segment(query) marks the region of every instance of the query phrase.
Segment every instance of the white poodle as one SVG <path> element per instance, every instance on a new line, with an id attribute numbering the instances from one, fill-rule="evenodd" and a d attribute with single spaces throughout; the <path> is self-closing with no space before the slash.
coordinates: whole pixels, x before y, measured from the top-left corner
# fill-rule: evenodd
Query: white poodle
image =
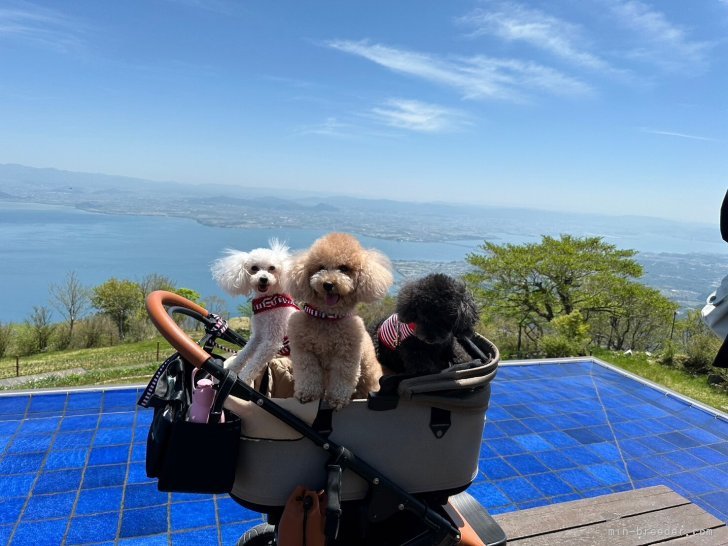
<path id="1" fill-rule="evenodd" d="M 214 279 L 224 290 L 234 295 L 254 296 L 252 301 L 251 338 L 242 350 L 225 361 L 225 367 L 237 372 L 240 379 L 251 384 L 264 369 L 267 363 L 276 356 L 288 356 L 290 352 L 287 335 L 288 318 L 298 309 L 291 297 L 284 292 L 284 279 L 289 263 L 289 247 L 272 238 L 269 248 L 259 248 L 246 252 L 228 250 L 226 257 L 214 261 L 211 269 Z"/>

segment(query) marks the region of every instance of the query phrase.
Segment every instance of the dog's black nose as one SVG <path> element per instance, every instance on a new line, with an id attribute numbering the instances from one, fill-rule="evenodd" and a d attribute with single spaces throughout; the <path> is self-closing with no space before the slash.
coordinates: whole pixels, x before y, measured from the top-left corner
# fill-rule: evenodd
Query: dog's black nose
<path id="1" fill-rule="evenodd" d="M 330 282 L 327 282 L 323 283 L 323 286 L 326 291 L 330 291 L 334 288 L 334 284 Z"/>
<path id="2" fill-rule="evenodd" d="M 261 277 L 259 281 L 260 284 L 263 285 L 267 284 L 269 281 L 267 277 Z"/>

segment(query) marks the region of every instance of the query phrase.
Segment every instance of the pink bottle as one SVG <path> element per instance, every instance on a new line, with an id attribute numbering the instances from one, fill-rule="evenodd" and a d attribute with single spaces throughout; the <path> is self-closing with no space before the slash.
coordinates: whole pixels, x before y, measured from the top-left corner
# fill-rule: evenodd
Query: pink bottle
<path id="1" fill-rule="evenodd" d="M 213 380 L 206 378 L 197 381 L 192 393 L 192 401 L 188 413 L 188 421 L 198 423 L 207 423 L 209 418 L 216 394 L 216 392 L 213 387 Z M 197 369 L 194 369 L 192 376 L 192 381 L 194 386 Z M 224 422 L 224 413 L 220 417 L 220 423 Z"/>

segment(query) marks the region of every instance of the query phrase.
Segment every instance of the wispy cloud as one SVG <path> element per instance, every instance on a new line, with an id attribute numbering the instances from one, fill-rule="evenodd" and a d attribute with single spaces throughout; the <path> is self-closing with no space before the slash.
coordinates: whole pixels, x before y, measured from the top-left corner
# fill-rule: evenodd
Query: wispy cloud
<path id="1" fill-rule="evenodd" d="M 464 113 L 456 110 L 415 100 L 395 99 L 389 99 L 384 106 L 372 108 L 371 112 L 373 119 L 388 126 L 417 132 L 430 133 L 450 132 L 459 130 L 470 124 Z"/>
<path id="2" fill-rule="evenodd" d="M 675 137 L 680 138 L 700 141 L 715 142 L 721 142 L 720 140 L 708 137 L 701 136 L 688 134 L 677 132 L 661 130 L 646 128 L 640 128 L 641 131 L 646 133 L 663 136 Z"/>
<path id="3" fill-rule="evenodd" d="M 82 36 L 84 26 L 77 21 L 55 10 L 38 6 L 28 2 L 12 2 L 0 8 L 0 40 L 16 40 L 42 47 L 64 52 L 79 50 L 85 46 Z"/>
<path id="4" fill-rule="evenodd" d="M 670 22 L 664 14 L 654 9 L 645 3 L 638 0 L 610 0 L 609 5 L 611 12 L 623 27 L 631 29 L 635 34 L 640 45 L 630 52 L 630 56 L 635 59 L 647 61 L 657 65 L 666 70 L 674 71 L 681 70 L 702 70 L 706 68 L 708 63 L 708 54 L 711 46 L 708 42 L 695 41 L 690 38 L 686 29 Z"/>
<path id="5" fill-rule="evenodd" d="M 517 3 L 505 1 L 492 3 L 485 8 L 479 8 L 458 19 L 458 22 L 474 29 L 470 35 L 475 36 L 490 35 L 508 41 L 520 41 L 548 52 L 570 63 L 596 71 L 611 73 L 622 73 L 600 57 L 588 51 L 582 27 L 553 16 L 536 9 L 529 8 Z"/>
<path id="6" fill-rule="evenodd" d="M 516 101 L 526 101 L 533 92 L 545 92 L 555 95 L 566 95 L 577 96 L 590 94 L 592 90 L 588 84 L 564 74 L 554 69 L 536 63 L 514 59 L 502 59 L 484 56 L 458 57 L 445 57 L 360 41 L 335 40 L 327 43 L 328 46 L 343 52 L 359 56 L 391 70 L 455 89 L 466 99 L 496 99 Z"/>

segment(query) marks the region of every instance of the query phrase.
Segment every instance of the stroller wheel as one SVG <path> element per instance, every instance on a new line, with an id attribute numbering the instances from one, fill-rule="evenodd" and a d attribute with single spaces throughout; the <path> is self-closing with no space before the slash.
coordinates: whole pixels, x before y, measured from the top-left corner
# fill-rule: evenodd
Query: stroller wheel
<path id="1" fill-rule="evenodd" d="M 237 543 L 237 546 L 275 546 L 276 542 L 275 537 L 275 527 L 267 523 L 262 523 L 250 529 L 241 537 Z"/>

